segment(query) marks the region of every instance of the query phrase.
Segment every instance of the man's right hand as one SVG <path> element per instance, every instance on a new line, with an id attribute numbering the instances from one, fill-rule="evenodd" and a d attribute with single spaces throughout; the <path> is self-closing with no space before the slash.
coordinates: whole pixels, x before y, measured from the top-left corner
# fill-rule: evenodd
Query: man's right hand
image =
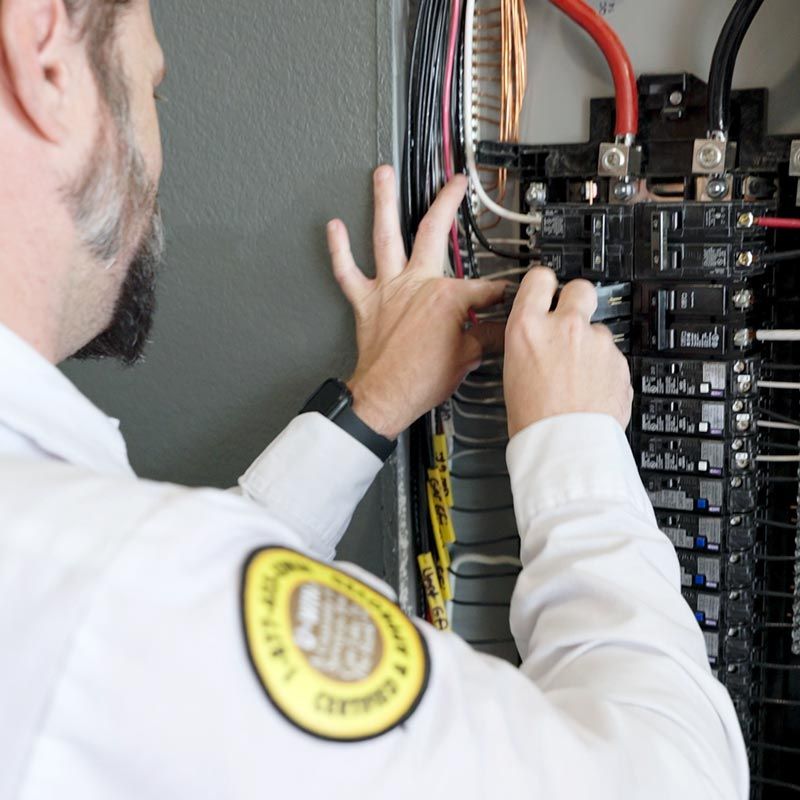
<path id="1" fill-rule="evenodd" d="M 627 361 L 615 345 L 606 326 L 589 323 L 597 305 L 596 289 L 586 280 L 575 280 L 562 289 L 555 311 L 550 310 L 558 285 L 556 275 L 548 268 L 534 268 L 526 276 L 522 283 L 509 319 L 506 334 L 504 381 L 510 437 L 532 424 L 546 418 L 569 413 L 586 412 L 612 415 L 624 429 L 630 420 L 633 393 Z"/>

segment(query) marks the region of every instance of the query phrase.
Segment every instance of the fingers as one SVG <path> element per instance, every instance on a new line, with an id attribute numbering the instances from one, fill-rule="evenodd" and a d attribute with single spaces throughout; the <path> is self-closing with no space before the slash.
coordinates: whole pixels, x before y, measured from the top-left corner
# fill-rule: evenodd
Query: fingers
<path id="1" fill-rule="evenodd" d="M 504 350 L 505 334 L 505 324 L 492 322 L 485 322 L 470 328 L 464 335 L 466 354 L 466 358 L 472 369 L 477 368 L 484 357 L 501 354 Z"/>
<path id="2" fill-rule="evenodd" d="M 556 313 L 576 313 L 589 320 L 597 309 L 598 301 L 596 288 L 589 282 L 583 279 L 570 281 L 562 290 L 559 297 Z"/>
<path id="3" fill-rule="evenodd" d="M 439 194 L 418 227 L 411 265 L 432 275 L 440 275 L 451 226 L 464 196 L 468 182 L 464 175 L 457 175 L 449 181 Z"/>
<path id="4" fill-rule="evenodd" d="M 531 314 L 541 316 L 546 315 L 550 310 L 558 285 L 558 281 L 554 272 L 550 268 L 534 267 L 526 274 L 517 293 L 511 316 Z"/>
<path id="5" fill-rule="evenodd" d="M 459 291 L 464 304 L 464 308 L 483 309 L 501 302 L 505 296 L 506 283 L 501 281 L 493 281 L 475 279 L 458 282 Z"/>
<path id="6" fill-rule="evenodd" d="M 332 220 L 327 227 L 327 239 L 334 275 L 345 296 L 353 306 L 357 306 L 368 290 L 371 282 L 361 271 L 355 262 L 351 252 L 349 237 L 346 226 L 339 220 Z"/>
<path id="7" fill-rule="evenodd" d="M 389 165 L 382 165 L 373 174 L 374 198 L 374 215 L 373 238 L 377 276 L 384 280 L 390 280 L 398 276 L 406 266 L 406 253 L 400 226 L 396 195 L 394 170 Z"/>

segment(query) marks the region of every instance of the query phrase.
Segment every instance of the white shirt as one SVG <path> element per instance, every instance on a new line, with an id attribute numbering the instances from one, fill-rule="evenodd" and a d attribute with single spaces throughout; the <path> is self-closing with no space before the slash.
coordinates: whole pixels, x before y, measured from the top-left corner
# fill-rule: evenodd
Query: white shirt
<path id="1" fill-rule="evenodd" d="M 321 415 L 296 418 L 240 480 L 241 494 L 138 481 L 129 465 L 120 431 L 55 368 L 0 325 L 0 799 L 149 800 L 153 798 L 261 798 L 438 796 L 627 799 L 675 798 L 687 790 L 707 800 L 748 797 L 748 766 L 741 734 L 728 694 L 709 672 L 702 635 L 681 596 L 678 563 L 669 541 L 659 532 L 622 430 L 611 417 L 575 414 L 546 420 L 513 437 L 507 455 L 521 540 L 522 570 L 511 605 L 511 627 L 523 659 L 522 668 L 474 652 L 453 633 L 441 634 L 416 620 L 430 653 L 429 685 L 405 723 L 367 742 L 336 742 L 313 737 L 286 720 L 267 699 L 248 659 L 240 605 L 242 569 L 253 549 L 277 544 L 329 561 L 355 507 L 381 467 L 378 459 Z"/>

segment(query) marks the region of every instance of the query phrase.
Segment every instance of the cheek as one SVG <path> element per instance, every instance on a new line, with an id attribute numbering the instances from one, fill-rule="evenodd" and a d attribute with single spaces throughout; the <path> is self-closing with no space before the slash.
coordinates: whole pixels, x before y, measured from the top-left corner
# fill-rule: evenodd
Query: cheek
<path id="1" fill-rule="evenodd" d="M 156 104 L 151 91 L 138 92 L 135 100 L 132 104 L 132 114 L 137 146 L 145 162 L 147 174 L 156 185 L 161 177 L 163 158 L 161 136 Z"/>

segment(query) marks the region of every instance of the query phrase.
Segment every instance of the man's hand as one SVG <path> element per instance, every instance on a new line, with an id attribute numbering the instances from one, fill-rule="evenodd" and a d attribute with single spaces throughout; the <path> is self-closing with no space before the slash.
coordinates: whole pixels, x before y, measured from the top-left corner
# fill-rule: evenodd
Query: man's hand
<path id="1" fill-rule="evenodd" d="M 328 243 L 336 279 L 353 307 L 357 328 L 358 360 L 356 369 L 348 384 L 354 396 L 354 412 L 368 425 L 391 440 L 427 411 L 449 398 L 469 371 L 478 367 L 484 354 L 502 350 L 503 326 L 485 323 L 465 330 L 470 308 L 485 308 L 502 300 L 504 284 L 479 280 L 466 281 L 442 277 L 449 232 L 468 183 L 463 176 L 454 177 L 442 191 L 419 226 L 413 253 L 406 259 L 395 194 L 394 171 L 384 165 L 374 175 L 375 208 L 374 239 L 376 278 L 368 279 L 357 266 L 351 253 L 347 229 L 339 219 L 328 224 Z"/>
<path id="2" fill-rule="evenodd" d="M 593 286 L 585 280 L 572 281 L 561 291 L 556 311 L 550 311 L 557 287 L 556 275 L 550 269 L 534 268 L 524 278 L 507 325 L 504 382 L 510 436 L 547 417 L 576 412 L 604 413 L 613 416 L 625 429 L 630 419 L 633 393 L 627 361 L 614 344 L 611 334 L 605 326 L 589 323 L 597 305 L 597 295 Z"/>

